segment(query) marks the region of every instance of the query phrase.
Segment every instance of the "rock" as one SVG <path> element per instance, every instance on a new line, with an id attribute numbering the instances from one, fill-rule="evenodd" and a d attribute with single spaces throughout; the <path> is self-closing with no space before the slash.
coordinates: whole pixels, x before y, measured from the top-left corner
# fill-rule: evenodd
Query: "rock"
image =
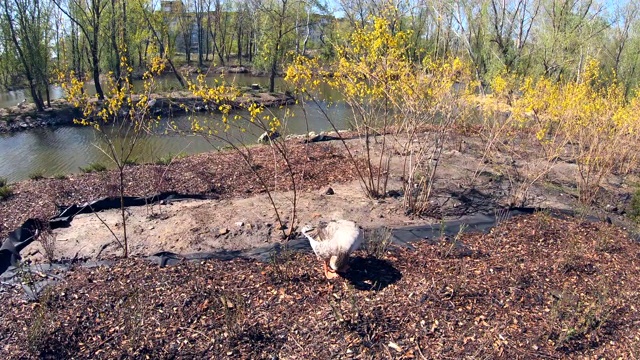
<path id="1" fill-rule="evenodd" d="M 253 83 L 255 84 L 251 84 L 251 90 L 260 90 L 260 85 L 258 84 Z"/>
<path id="2" fill-rule="evenodd" d="M 228 234 L 230 231 L 228 228 L 221 228 L 220 230 L 219 228 L 218 235 L 220 235 L 220 236 Z"/>
<path id="3" fill-rule="evenodd" d="M 326 187 L 328 188 L 324 189 L 322 193 L 326 195 L 333 195 L 335 194 L 334 190 L 330 187 Z"/>
<path id="4" fill-rule="evenodd" d="M 238 221 L 240 222 L 237 222 L 234 224 L 238 227 L 240 227 L 244 226 L 244 222 L 242 221 Z"/>
<path id="5" fill-rule="evenodd" d="M 331 136 L 323 134 L 319 134 L 312 137 L 309 137 L 309 140 L 305 139 L 305 143 L 313 143 L 317 142 L 328 141 L 339 140 L 339 138 L 334 136 Z"/>
<path id="6" fill-rule="evenodd" d="M 29 125 L 27 123 L 23 122 L 22 121 L 19 125 L 20 127 L 24 129 L 29 128 Z"/>
<path id="7" fill-rule="evenodd" d="M 248 69 L 243 66 L 236 66 L 232 67 L 229 67 L 227 71 L 230 73 L 247 73 L 248 71 Z"/>
<path id="8" fill-rule="evenodd" d="M 386 195 L 389 197 L 396 198 L 402 197 L 403 196 L 401 192 L 397 190 L 389 190 Z"/>
<path id="9" fill-rule="evenodd" d="M 272 131 L 274 132 L 265 132 L 259 137 L 258 142 L 259 143 L 266 144 L 275 139 L 281 136 L 280 135 L 277 131 Z"/>

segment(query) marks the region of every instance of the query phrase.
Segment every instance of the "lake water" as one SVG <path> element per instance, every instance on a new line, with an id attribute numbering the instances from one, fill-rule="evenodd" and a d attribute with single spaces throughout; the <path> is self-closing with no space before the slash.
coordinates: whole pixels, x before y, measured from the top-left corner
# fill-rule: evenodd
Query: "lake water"
<path id="1" fill-rule="evenodd" d="M 73 126 L 35 129 L 11 134 L 0 135 L 0 177 L 6 178 L 11 182 L 27 179 L 31 173 L 42 172 L 46 177 L 60 174 L 79 173 L 79 168 L 93 162 L 98 162 L 110 166 L 110 160 L 99 148 L 104 145 L 91 127 Z M 213 150 L 215 146 L 224 146 L 222 142 L 210 143 L 199 136 L 168 135 L 161 131 L 151 134 L 146 134 L 138 141 L 133 158 L 140 162 L 151 162 L 168 155 L 200 153 Z M 306 108 L 306 118 L 301 106 L 290 106 L 293 115 L 286 120 L 287 132 L 291 134 L 304 134 L 307 130 L 316 132 L 332 129 L 331 125 L 315 106 L 308 104 Z M 323 108 L 327 110 L 338 128 L 346 128 L 351 114 L 350 110 L 342 103 L 326 107 L 326 103 L 322 103 Z M 256 83 L 266 86 L 268 78 L 242 75 L 226 75 L 224 79 L 242 86 Z M 25 91 L 0 92 L 0 106 L 12 106 L 25 99 Z M 177 86 L 176 80 L 172 78 L 161 79 L 161 87 L 167 90 Z M 171 120 L 186 128 L 191 121 L 188 116 L 182 115 Z M 258 134 L 243 134 L 247 143 L 254 143 Z M 51 92 L 53 98 L 63 97 L 61 88 L 53 88 Z M 324 89 L 324 94 L 327 98 L 336 97 L 328 89 Z M 214 114 L 198 114 L 194 116 L 219 116 Z M 272 109 L 278 115 L 282 115 L 282 110 Z M 284 87 L 282 79 L 278 79 L 280 88 Z M 116 141 L 123 140 L 116 136 Z"/>

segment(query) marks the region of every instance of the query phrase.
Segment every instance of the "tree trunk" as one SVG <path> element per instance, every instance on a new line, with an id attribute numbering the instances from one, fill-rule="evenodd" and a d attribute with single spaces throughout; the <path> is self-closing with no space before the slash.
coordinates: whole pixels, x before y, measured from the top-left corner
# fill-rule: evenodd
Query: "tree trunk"
<path id="1" fill-rule="evenodd" d="M 45 85 L 46 100 L 47 102 L 47 107 L 51 107 L 50 91 L 49 86 L 50 88 L 48 81 Z"/>
<path id="2" fill-rule="evenodd" d="M 31 79 L 29 74 L 28 77 L 28 81 L 31 95 L 38 112 L 43 112 L 44 110 L 44 106 L 42 101 L 39 95 L 38 96 L 37 86 L 34 82 L 32 78 Z"/>
<path id="3" fill-rule="evenodd" d="M 25 70 L 25 75 L 28 81 L 31 94 L 34 102 L 38 111 L 40 112 L 44 111 L 44 106 L 41 99 L 38 95 L 37 90 L 37 84 L 34 79 L 30 64 L 27 59 L 24 53 L 17 36 L 16 31 L 13 25 L 13 21 L 9 12 L 9 8 L 6 0 L 5 0 L 4 5 L 4 9 L 5 15 L 9 29 L 9 33 L 10 37 L 16 48 L 16 50 Z"/>
<path id="4" fill-rule="evenodd" d="M 310 38 L 310 10 L 307 11 L 306 28 L 306 34 L 303 42 L 302 51 L 303 56 L 306 52 L 306 50 L 309 38 Z"/>
<path id="5" fill-rule="evenodd" d="M 238 26 L 237 41 L 237 56 L 239 64 L 240 67 L 242 64 L 242 30 L 241 26 Z"/>
<path id="6" fill-rule="evenodd" d="M 99 62 L 98 51 L 97 47 L 92 44 L 91 47 L 92 69 L 93 74 L 93 78 L 98 99 L 103 100 L 104 98 L 104 94 L 100 82 L 100 75 Z"/>
<path id="7" fill-rule="evenodd" d="M 127 19 L 127 8 L 126 6 L 127 0 L 121 0 L 122 6 L 122 15 L 124 27 L 123 25 L 122 30 L 122 43 L 124 47 L 124 57 L 129 61 L 133 63 L 133 59 L 130 59 L 129 45 L 128 41 L 127 24 L 128 24 Z M 130 83 L 132 79 L 132 74 L 127 70 L 127 77 Z"/>
<path id="8" fill-rule="evenodd" d="M 122 85 L 121 72 L 121 68 L 119 52 L 117 40 L 117 30 L 116 17 L 115 12 L 116 8 L 115 4 L 116 0 L 111 0 L 111 8 L 112 12 L 111 21 L 111 31 L 110 35 L 111 39 L 113 55 L 115 59 L 114 67 L 115 71 L 115 76 L 118 89 L 120 89 Z"/>

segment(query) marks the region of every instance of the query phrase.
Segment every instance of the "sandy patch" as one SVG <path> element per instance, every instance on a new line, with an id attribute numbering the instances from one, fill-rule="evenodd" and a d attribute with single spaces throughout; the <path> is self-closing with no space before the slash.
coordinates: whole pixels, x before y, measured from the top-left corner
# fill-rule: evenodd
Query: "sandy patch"
<path id="1" fill-rule="evenodd" d="M 128 208 L 127 228 L 131 255 L 149 255 L 163 250 L 179 253 L 206 252 L 221 250 L 239 250 L 252 248 L 281 240 L 281 231 L 277 230 L 277 223 L 275 213 L 266 195 L 262 194 L 250 198 L 222 200 L 195 200 L 175 201 L 167 205 Z M 426 222 L 419 219 L 413 220 L 406 217 L 403 212 L 401 198 L 387 198 L 383 200 L 374 200 L 366 198 L 358 182 L 331 185 L 334 195 L 327 195 L 320 191 L 301 193 L 298 202 L 298 220 L 296 224 L 341 218 L 351 219 L 368 228 L 383 226 L 403 226 Z M 120 250 L 106 226 L 99 220 L 98 216 L 120 237 L 122 233 L 120 210 L 109 210 L 94 214 L 81 214 L 75 217 L 70 227 L 55 230 L 57 256 L 65 258 L 86 258 L 107 257 L 120 254 Z M 275 199 L 286 223 L 290 225 L 292 192 L 275 192 Z M 43 251 L 40 243 L 34 242 L 23 251 L 26 257 L 36 260 L 42 259 Z"/>

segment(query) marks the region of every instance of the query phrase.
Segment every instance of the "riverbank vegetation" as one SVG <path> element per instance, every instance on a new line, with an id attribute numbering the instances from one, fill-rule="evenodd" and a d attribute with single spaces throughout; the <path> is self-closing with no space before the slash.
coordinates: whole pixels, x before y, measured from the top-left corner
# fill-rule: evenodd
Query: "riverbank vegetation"
<path id="1" fill-rule="evenodd" d="M 149 242 L 175 245 L 187 252 L 227 250 L 228 244 L 206 249 L 209 239 L 276 243 L 296 237 L 300 223 L 340 215 L 374 227 L 440 220 L 480 212 L 496 211 L 498 226 L 487 234 L 458 234 L 417 243 L 414 249 L 397 249 L 384 241 L 375 256 L 357 253 L 350 272 L 328 288 L 314 273 L 311 256 L 280 252 L 269 265 L 242 260 L 187 263 L 159 269 L 139 259 L 119 259 L 110 268 L 72 269 L 65 282 L 44 293 L 37 303 L 25 303 L 18 291 L 8 292 L 2 310 L 6 344 L 0 352 L 14 358 L 53 356 L 85 358 L 141 357 L 369 357 L 373 358 L 492 357 L 638 357 L 638 292 L 638 243 L 628 235 L 637 226 L 640 136 L 640 97 L 636 67 L 640 48 L 638 4 L 631 2 L 604 7 L 590 1 L 486 0 L 451 4 L 432 1 L 340 1 L 340 18 L 319 2 L 285 0 L 164 2 L 112 0 L 2 0 L 4 45 L 0 54 L 0 79 L 8 79 L 7 68 L 20 69 L 39 110 L 47 106 L 46 91 L 54 73 L 81 114 L 75 121 L 97 129 L 114 169 L 107 171 L 94 164 L 81 174 L 62 179 L 35 179 L 13 184 L 0 183 L 0 233 L 4 236 L 29 218 L 48 219 L 63 206 L 107 196 L 121 200 L 118 219 L 106 221 L 108 212 L 93 213 L 114 237 L 105 243 L 99 232 L 81 228 L 81 239 L 100 249 L 85 256 L 96 260 L 115 242 L 119 256 L 148 255 Z M 171 74 L 199 104 L 179 104 L 186 113 L 208 112 L 211 116 L 192 116 L 187 125 L 165 121 L 168 132 L 206 138 L 218 152 L 158 160 L 158 164 L 134 164 L 131 155 L 139 135 L 154 128 L 159 120 L 152 111 L 155 78 Z M 333 131 L 323 134 L 289 134 L 290 108 L 276 113 L 221 79 L 211 81 L 205 73 L 188 77 L 182 69 L 197 62 L 197 73 L 211 65 L 249 64 L 270 74 L 270 90 L 281 71 L 299 112 L 320 111 Z M 148 203 L 145 216 L 124 207 L 123 196 L 150 197 L 168 191 L 216 199 L 216 208 L 194 220 L 189 211 L 203 211 L 206 202 L 172 211 Z M 351 130 L 341 132 L 327 109 L 332 100 L 321 97 L 321 85 L 336 91 L 351 110 Z M 498 209 L 524 206 L 572 209 L 580 218 L 564 219 L 543 213 L 503 220 Z M 155 226 L 179 228 L 179 233 L 153 233 Z M 86 246 L 64 239 L 77 256 Z M 127 223 L 135 218 L 137 230 L 127 234 Z M 135 89 L 131 80 L 140 74 L 143 86 Z M 24 256 L 38 256 L 32 245 Z M 231 214 L 240 216 L 231 231 Z M 592 213 L 607 221 L 590 222 Z M 97 94 L 85 91 L 92 81 Z"/>
<path id="2" fill-rule="evenodd" d="M 495 0 L 449 3 L 427 0 L 339 1 L 335 2 L 291 0 L 220 1 L 216 0 L 172 1 L 147 0 L 3 0 L 0 21 L 3 36 L 0 51 L 0 82 L 4 87 L 13 89 L 21 85 L 28 87 L 33 101 L 41 111 L 49 102 L 47 90 L 57 72 L 74 73 L 82 79 L 91 79 L 99 97 L 103 97 L 102 83 L 105 76 L 120 77 L 125 70 L 120 65 L 122 56 L 126 57 L 133 70 L 131 76 L 139 78 L 148 69 L 154 57 L 159 56 L 167 62 L 167 71 L 184 88 L 187 73 L 220 66 L 244 66 L 270 76 L 269 91 L 274 92 L 274 78 L 301 54 L 330 62 L 340 56 L 335 45 L 343 46 L 352 32 L 365 28 L 373 16 L 383 15 L 390 23 L 391 32 L 406 32 L 406 55 L 416 64 L 429 57 L 440 60 L 457 57 L 470 64 L 474 75 L 484 86 L 488 86 L 493 78 L 504 71 L 522 76 L 544 76 L 558 83 L 581 79 L 585 65 L 590 58 L 598 61 L 608 75 L 616 74 L 626 96 L 631 95 L 640 77 L 637 67 L 640 43 L 640 14 L 638 4 L 632 1 L 605 3 L 589 1 Z"/>
<path id="3" fill-rule="evenodd" d="M 388 196 L 391 163 L 396 160 L 403 164 L 400 177 L 406 213 L 416 217 L 427 216 L 433 212 L 432 195 L 437 180 L 443 152 L 462 148 L 462 144 L 454 141 L 456 135 L 472 136 L 486 143 L 476 174 L 463 186 L 471 188 L 488 163 L 502 163 L 499 175 L 508 179 L 508 206 L 524 206 L 529 204 L 529 189 L 534 185 L 546 181 L 550 172 L 559 161 L 575 164 L 576 191 L 583 206 L 595 206 L 604 179 L 613 174 L 624 176 L 637 174 L 637 155 L 640 145 L 640 122 L 634 115 L 640 106 L 638 94 L 620 79 L 620 74 L 598 59 L 597 53 L 586 55 L 574 74 L 527 74 L 506 63 L 492 75 L 479 73 L 477 61 L 467 55 L 457 56 L 417 51 L 414 30 L 400 26 L 404 18 L 394 6 L 380 7 L 378 16 L 370 16 L 361 26 L 332 44 L 333 56 L 324 60 L 307 54 L 294 56 L 291 65 L 286 68 L 285 79 L 305 114 L 309 102 L 315 103 L 340 140 L 365 193 L 374 200 Z M 169 128 L 180 134 L 195 134 L 222 142 L 239 153 L 262 187 L 267 192 L 282 179 L 261 179 L 252 160 L 252 148 L 247 145 L 260 135 L 271 146 L 275 162 L 282 162 L 295 191 L 296 183 L 286 143 L 288 110 L 277 116 L 258 101 L 240 100 L 244 95 L 237 87 L 218 80 L 211 82 L 203 75 L 183 79 L 190 95 L 202 102 L 201 107 L 180 105 L 187 112 L 206 111 L 217 116 L 193 118 L 188 128 L 180 128 L 171 122 Z M 77 121 L 100 129 L 103 124 L 124 124 L 137 131 L 149 128 L 157 119 L 149 115 L 154 81 L 169 65 L 158 46 L 145 74 L 142 89 L 133 89 L 128 79 L 134 70 L 125 56 L 121 56 L 120 77 L 108 81 L 101 101 L 84 91 L 86 84 L 73 74 L 61 77 L 71 102 L 83 109 L 83 117 Z M 351 128 L 361 141 L 345 142 L 331 117 L 323 108 L 323 100 L 318 89 L 323 84 L 340 94 L 352 111 Z M 280 227 L 288 229 L 287 236 L 293 236 L 296 223 L 296 196 L 294 190 L 292 216 L 288 225 L 281 220 L 280 211 L 272 201 Z M 148 119 L 144 124 L 136 119 Z M 123 171 L 126 161 L 119 168 Z"/>

